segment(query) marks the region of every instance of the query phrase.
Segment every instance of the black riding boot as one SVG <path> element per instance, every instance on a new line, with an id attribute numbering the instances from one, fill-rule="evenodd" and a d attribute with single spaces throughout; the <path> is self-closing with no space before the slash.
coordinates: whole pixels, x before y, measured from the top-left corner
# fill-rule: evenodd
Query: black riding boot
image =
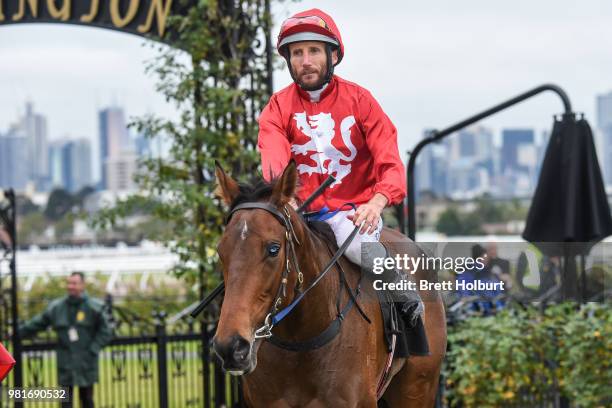
<path id="1" fill-rule="evenodd" d="M 414 304 L 396 304 L 399 316 L 403 319 L 404 327 L 409 353 L 412 355 L 417 355 L 422 356 L 430 354 L 426 332 L 424 327 L 422 314 L 417 314 L 415 319 L 415 313 L 408 308 L 414 307 Z"/>
<path id="2" fill-rule="evenodd" d="M 424 305 L 417 291 L 406 290 L 402 291 L 394 291 L 390 294 L 394 300 L 395 306 L 399 316 L 402 321 L 407 343 L 409 354 L 414 355 L 429 355 L 429 350 L 427 338 L 423 322 Z M 392 269 L 383 271 L 383 280 L 386 282 L 400 282 L 408 279 L 401 270 Z"/>
<path id="3" fill-rule="evenodd" d="M 408 289 L 404 290 L 399 290 L 389 291 L 389 295 L 393 300 L 399 316 L 402 321 L 406 335 L 407 344 L 409 353 L 415 355 L 428 355 L 429 351 L 427 339 L 422 317 L 424 310 L 424 305 L 417 291 Z M 376 242 L 372 243 L 362 244 L 362 268 L 371 279 L 380 279 L 384 282 L 389 283 L 401 283 L 408 280 L 402 271 L 394 268 L 390 269 L 384 268 L 382 274 L 376 274 L 374 271 L 374 259 L 379 258 L 386 258 L 390 256 L 383 244 Z"/>

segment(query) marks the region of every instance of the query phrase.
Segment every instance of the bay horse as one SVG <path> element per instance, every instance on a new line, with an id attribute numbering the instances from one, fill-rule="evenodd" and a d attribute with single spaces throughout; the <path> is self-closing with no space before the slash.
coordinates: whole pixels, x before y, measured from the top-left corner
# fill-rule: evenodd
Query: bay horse
<path id="1" fill-rule="evenodd" d="M 299 214 L 288 204 L 295 194 L 297 181 L 296 165 L 292 161 L 280 177 L 269 184 L 261 182 L 258 186 L 238 184 L 217 165 L 218 194 L 230 208 L 230 216 L 217 248 L 222 267 L 225 286 L 225 295 L 216 332 L 213 341 L 213 347 L 227 373 L 241 376 L 245 403 L 250 407 L 280 408 L 285 407 L 433 407 L 436 397 L 439 375 L 446 348 L 446 328 L 444 306 L 438 293 L 419 292 L 425 303 L 424 322 L 431 354 L 394 360 L 387 378 L 379 384 L 388 359 L 388 351 L 383 334 L 383 322 L 377 297 L 371 284 L 364 280 L 355 307 L 339 318 L 339 304 L 350 304 L 349 290 L 343 290 L 342 274 L 330 270 L 303 298 L 285 319 L 272 328 L 268 325 L 271 312 L 285 307 L 298 295 L 300 287 L 308 287 L 317 278 L 332 255 L 325 240 L 310 230 Z M 314 349 L 298 351 L 280 347 L 266 338 L 265 331 L 286 343 L 302 344 L 328 330 L 337 320 L 342 324 L 334 338 Z M 360 281 L 360 268 L 342 257 L 334 269 L 346 271 L 346 286 L 356 289 Z M 407 242 L 401 234 L 386 229 L 382 239 Z M 416 272 L 416 279 L 426 279 L 428 271 Z"/>

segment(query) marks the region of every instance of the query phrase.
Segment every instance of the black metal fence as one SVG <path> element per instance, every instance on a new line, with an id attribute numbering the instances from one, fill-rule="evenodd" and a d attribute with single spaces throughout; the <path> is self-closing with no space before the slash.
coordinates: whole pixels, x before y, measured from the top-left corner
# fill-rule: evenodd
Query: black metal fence
<path id="1" fill-rule="evenodd" d="M 99 382 L 94 389 L 94 398 L 97 407 L 106 408 L 189 407 L 238 407 L 242 405 L 239 380 L 223 373 L 209 347 L 215 328 L 214 322 L 186 320 L 182 319 L 169 323 L 161 312 L 152 320 L 137 318 L 128 311 L 114 306 L 111 321 L 117 334 L 110 344 L 101 351 L 99 359 Z M 39 341 L 22 344 L 23 387 L 34 388 L 57 386 L 57 376 L 54 334 L 49 330 Z M 24 403 L 24 407 L 55 407 L 57 403 L 36 403 Z M 2 384 L 9 387 L 14 386 L 15 377 L 11 374 Z M 17 405 L 5 399 L 0 401 L 0 407 L 12 407 Z"/>
<path id="2" fill-rule="evenodd" d="M 14 191 L 10 190 L 0 190 L 0 341 L 4 344 L 8 343 L 10 334 L 15 332 L 18 300 L 17 299 L 16 252 L 16 199 Z M 13 371 L 13 375 L 17 375 L 21 379 L 21 369 L 19 347 L 19 338 L 13 343 L 9 347 L 15 356 L 16 354 L 17 366 Z M 22 384 L 18 383 L 15 385 L 19 386 Z"/>
<path id="3" fill-rule="evenodd" d="M 186 407 L 236 407 L 242 404 L 238 380 L 223 373 L 209 347 L 215 328 L 215 309 L 201 321 L 185 318 L 187 312 L 168 320 L 162 312 L 150 319 L 139 316 L 129 310 L 113 306 L 110 297 L 107 301 L 107 309 L 115 334 L 114 340 L 100 352 L 99 369 L 100 380 L 94 389 L 95 406 L 107 408 Z M 0 408 L 28 406 L 38 407 L 57 406 L 57 403 L 21 403 L 7 400 L 2 388 L 19 387 L 29 388 L 54 387 L 58 385 L 57 371 L 56 344 L 53 332 L 49 330 L 34 341 L 23 341 L 15 335 L 17 324 L 16 236 L 16 209 L 14 192 L 10 191 L 0 191 L 0 340 L 17 361 L 17 366 L 0 385 Z"/>

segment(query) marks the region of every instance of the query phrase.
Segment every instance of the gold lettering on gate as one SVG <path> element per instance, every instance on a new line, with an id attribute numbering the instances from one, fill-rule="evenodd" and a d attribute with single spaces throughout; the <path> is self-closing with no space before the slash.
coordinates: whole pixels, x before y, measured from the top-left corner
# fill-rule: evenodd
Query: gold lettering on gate
<path id="1" fill-rule="evenodd" d="M 172 3 L 172 0 L 153 0 L 151 2 L 151 6 L 148 13 L 147 18 L 145 23 L 138 26 L 137 31 L 141 33 L 146 33 L 151 30 L 154 14 L 157 17 L 158 33 L 160 37 L 164 37 L 166 21 L 169 14 Z M 165 6 L 161 3 L 165 1 Z"/>
<path id="2" fill-rule="evenodd" d="M 157 32 L 160 37 L 164 36 L 168 17 L 172 6 L 173 0 L 150 0 L 149 10 L 147 12 L 146 20 L 141 24 L 136 27 L 138 33 L 144 34 L 152 31 L 155 21 L 157 25 Z M 117 28 L 122 28 L 132 23 L 138 13 L 140 0 L 129 0 L 129 4 L 125 15 L 121 15 L 120 0 L 110 0 L 110 14 L 113 25 Z M 71 10 L 72 0 L 47 0 L 47 7 L 49 15 L 54 19 L 62 21 L 68 21 L 71 17 Z M 10 18 L 15 22 L 23 20 L 28 12 L 34 18 L 38 18 L 38 10 L 39 0 L 15 0 L 19 2 L 17 10 Z M 85 23 L 91 23 L 97 18 L 100 11 L 100 0 L 90 0 L 90 7 L 88 13 L 80 16 L 80 22 Z M 4 12 L 5 0 L 0 0 L 0 23 L 6 20 Z M 58 1 L 62 1 L 62 5 L 58 7 Z"/>
<path id="3" fill-rule="evenodd" d="M 25 12 L 25 2 L 26 0 L 19 0 L 19 7 L 17 13 L 16 13 L 12 16 L 12 20 L 15 21 L 19 21 L 24 18 Z M 28 2 L 30 10 L 32 16 L 36 18 L 38 13 L 38 0 L 27 0 Z"/>
<path id="4" fill-rule="evenodd" d="M 130 2 L 127 13 L 125 17 L 121 17 L 119 7 L 119 0 L 111 0 L 110 8 L 111 18 L 113 23 L 116 27 L 121 28 L 125 26 L 131 22 L 134 18 L 138 10 L 139 0 L 130 0 Z"/>
<path id="5" fill-rule="evenodd" d="M 49 13 L 53 18 L 58 19 L 62 21 L 67 21 L 70 17 L 70 10 L 71 0 L 62 0 L 63 2 L 61 9 L 56 8 L 55 0 L 47 0 L 47 6 Z"/>
<path id="6" fill-rule="evenodd" d="M 85 23 L 89 23 L 93 21 L 97 15 L 99 10 L 99 0 L 92 0 L 89 14 L 81 16 L 80 21 Z"/>

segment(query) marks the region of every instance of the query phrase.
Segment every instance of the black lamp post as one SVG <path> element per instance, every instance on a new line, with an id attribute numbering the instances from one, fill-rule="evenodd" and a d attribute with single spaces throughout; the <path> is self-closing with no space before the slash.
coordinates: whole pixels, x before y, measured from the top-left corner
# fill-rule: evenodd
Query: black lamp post
<path id="1" fill-rule="evenodd" d="M 18 328 L 18 302 L 16 260 L 17 244 L 16 221 L 16 204 L 14 191 L 10 189 L 3 192 L 5 200 L 0 203 L 0 227 L 8 234 L 7 251 L 9 255 L 10 285 L 10 289 L 7 291 L 10 298 L 11 327 L 13 348 L 12 353 L 16 363 L 13 370 L 14 381 L 13 386 L 18 387 L 22 386 L 21 342 L 19 337 Z M 16 402 L 15 407 L 22 406 L 22 402 Z"/>
<path id="2" fill-rule="evenodd" d="M 437 142 L 449 135 L 485 118 L 526 100 L 544 91 L 551 91 L 556 93 L 561 99 L 564 106 L 565 115 L 573 115 L 571 105 L 569 98 L 563 89 L 556 85 L 552 84 L 544 84 L 519 95 L 484 111 L 446 128 L 440 131 L 436 130 L 431 131 L 428 137 L 420 141 L 409 154 L 409 158 L 407 166 L 407 202 L 402 205 L 402 209 L 400 217 L 400 225 L 401 231 L 415 241 L 416 229 L 415 196 L 415 189 L 414 176 L 416 161 L 419 154 L 424 147 L 432 143 Z M 405 214 L 407 214 L 407 220 L 403 219 Z"/>

